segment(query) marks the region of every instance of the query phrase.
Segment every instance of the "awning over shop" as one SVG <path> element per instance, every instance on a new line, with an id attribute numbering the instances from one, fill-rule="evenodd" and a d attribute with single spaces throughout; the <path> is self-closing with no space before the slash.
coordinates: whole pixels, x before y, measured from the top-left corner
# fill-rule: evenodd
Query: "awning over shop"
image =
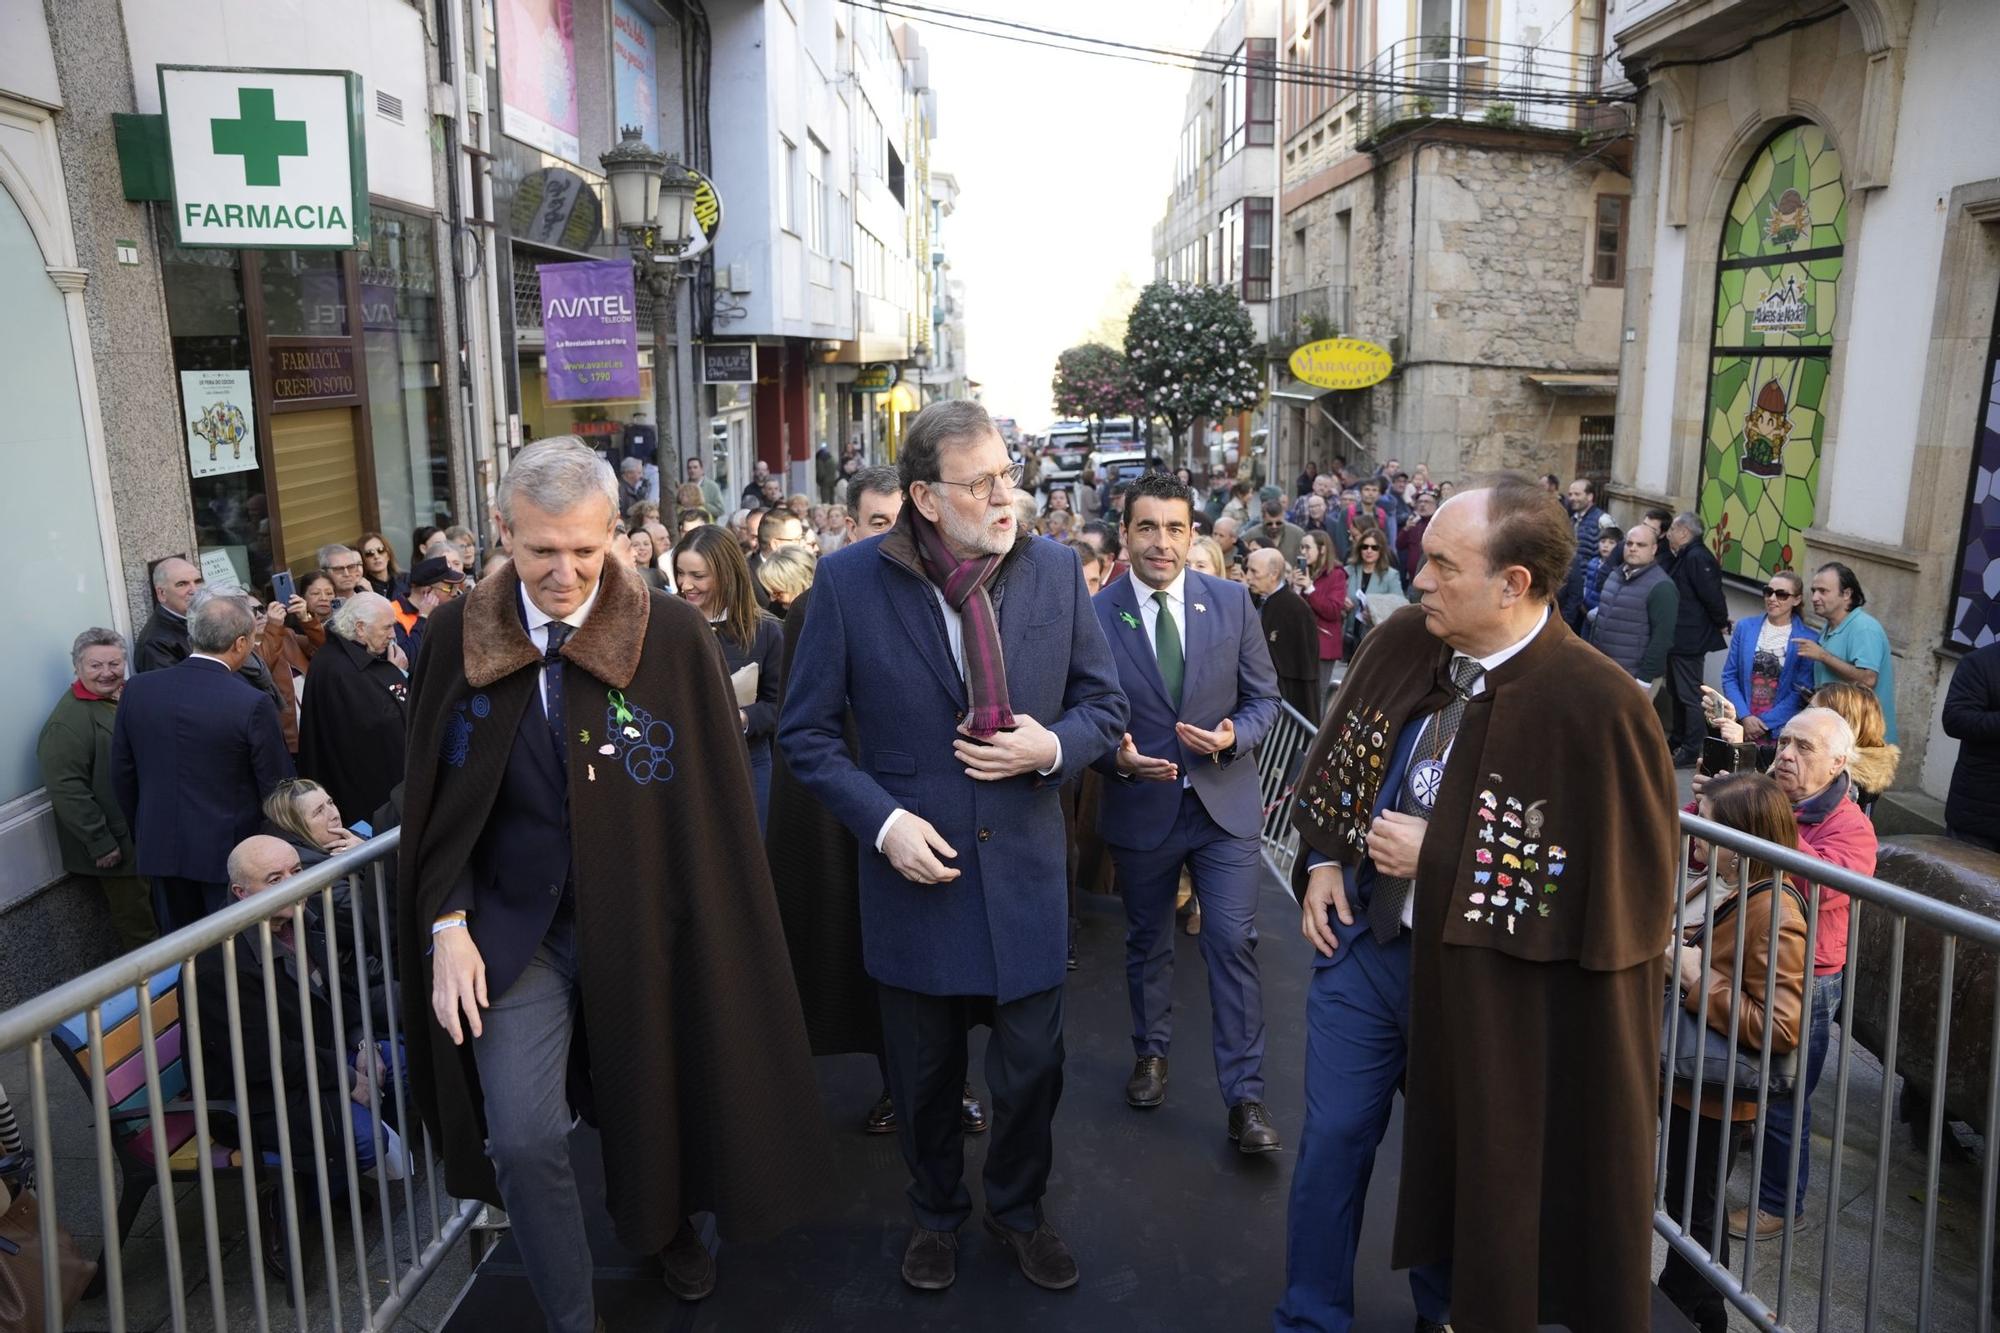
<path id="1" fill-rule="evenodd" d="M 1557 396 L 1596 397 L 1615 396 L 1619 377 L 1615 374 L 1550 374 L 1528 374 L 1527 379 L 1550 394 Z"/>
<path id="2" fill-rule="evenodd" d="M 1307 384 L 1294 378 L 1286 377 L 1271 392 L 1271 396 L 1306 403 L 1314 402 L 1331 391 Z"/>

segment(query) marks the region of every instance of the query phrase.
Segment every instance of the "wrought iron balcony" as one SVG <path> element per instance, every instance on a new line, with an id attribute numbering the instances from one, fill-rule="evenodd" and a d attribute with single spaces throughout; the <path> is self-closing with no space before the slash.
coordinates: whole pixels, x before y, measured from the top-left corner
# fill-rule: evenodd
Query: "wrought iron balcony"
<path id="1" fill-rule="evenodd" d="M 1599 62 L 1584 54 L 1468 37 L 1412 37 L 1389 45 L 1361 72 L 1363 142 L 1374 142 L 1391 128 L 1414 122 L 1442 120 L 1477 123 L 1494 127 L 1580 132 L 1602 128 Z"/>
<path id="2" fill-rule="evenodd" d="M 1344 335 L 1350 331 L 1351 286 L 1321 286 L 1275 297 L 1270 327 L 1270 342 L 1287 352 L 1308 342 Z"/>

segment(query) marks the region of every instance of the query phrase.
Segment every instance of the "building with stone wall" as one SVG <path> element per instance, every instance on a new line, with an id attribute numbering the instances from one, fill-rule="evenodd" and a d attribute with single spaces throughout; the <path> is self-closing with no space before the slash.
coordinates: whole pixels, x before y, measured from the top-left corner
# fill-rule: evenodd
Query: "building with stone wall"
<path id="1" fill-rule="evenodd" d="M 2000 340 L 2000 137 L 1964 118 L 1967 106 L 1990 106 L 1990 63 L 2000 48 L 2000 7 L 1977 0 L 1860 0 L 1812 14 L 1777 0 L 1615 0 L 1607 21 L 1637 98 L 1638 145 L 1612 494 L 1625 514 L 1654 503 L 1703 514 L 1741 612 L 1770 571 L 1840 561 L 1853 568 L 1893 646 L 1902 814 L 1918 825 L 1936 815 L 1958 748 L 1938 725 L 1944 690 L 1961 654 L 2000 635 Z"/>
<path id="2" fill-rule="evenodd" d="M 1281 377 L 1278 473 L 1290 477 L 1304 458 L 1429 463 L 1434 477 L 1458 478 L 1498 467 L 1606 476 L 1622 297 L 1629 148 L 1618 109 L 1586 105 L 1598 78 L 1593 7 L 1527 3 L 1423 8 L 1413 33 L 1403 6 L 1366 0 L 1292 0 L 1280 31 L 1294 35 L 1286 59 L 1298 64 L 1281 98 L 1279 293 L 1272 317 L 1272 352 L 1281 358 L 1302 343 L 1339 334 L 1387 347 L 1397 369 L 1374 388 L 1326 393 Z"/>

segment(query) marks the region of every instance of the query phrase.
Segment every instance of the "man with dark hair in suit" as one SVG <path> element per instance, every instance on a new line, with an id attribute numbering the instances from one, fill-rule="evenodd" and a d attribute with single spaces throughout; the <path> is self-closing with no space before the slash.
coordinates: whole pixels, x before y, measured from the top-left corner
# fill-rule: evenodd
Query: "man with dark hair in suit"
<path id="1" fill-rule="evenodd" d="M 194 564 L 178 556 L 170 556 L 159 561 L 152 570 L 150 578 L 156 605 L 135 643 L 134 674 L 172 666 L 185 658 L 190 652 L 187 618 L 193 599 L 204 583 L 200 571 Z"/>
<path id="2" fill-rule="evenodd" d="M 116 795 L 137 848 L 137 871 L 153 883 L 155 917 L 163 934 L 189 924 L 225 903 L 229 851 L 261 826 L 261 803 L 278 781 L 295 773 L 275 707 L 268 695 L 236 674 L 250 654 L 255 620 L 241 597 L 233 593 L 207 593 L 194 599 L 187 620 L 191 654 L 172 668 L 136 676 L 125 685 L 112 730 L 112 768 Z"/>
<path id="3" fill-rule="evenodd" d="M 1263 1025 L 1254 915 L 1261 874 L 1258 841 L 1262 820 L 1258 773 L 1249 756 L 1278 715 L 1278 687 L 1260 619 L 1245 588 L 1185 568 L 1192 535 L 1192 493 L 1168 474 L 1148 474 L 1133 484 L 1124 529 L 1132 557 L 1130 577 L 1112 581 L 1092 600 L 1130 706 L 1129 728 L 1117 750 L 1094 765 L 1115 780 L 1104 785 L 1097 825 L 1118 869 L 1128 921 L 1126 965 L 1136 1059 L 1125 1097 L 1134 1108 L 1154 1108 L 1165 1102 L 1170 1035 L 1174 903 L 1182 868 L 1190 871 L 1203 911 L 1201 945 L 1210 978 L 1213 1054 L 1230 1137 L 1244 1153 L 1275 1152 L 1281 1144 L 1263 1104 Z M 1280 583 L 1284 564 L 1276 552 L 1259 551 L 1251 560 L 1276 562 Z"/>
<path id="4" fill-rule="evenodd" d="M 921 1290 L 942 1290 L 955 1280 L 958 1229 L 972 1212 L 963 1176 L 962 1098 L 968 1009 L 992 1005 L 986 1072 L 996 1112 L 985 1169 L 986 1229 L 1007 1246 L 1030 1281 L 1050 1289 L 1074 1286 L 1078 1266 L 1040 1207 L 1053 1162 L 1052 1122 L 1062 1085 L 1067 876 L 1060 784 L 1114 745 L 1127 710 L 1073 552 L 1021 530 L 1012 500 L 1021 472 L 983 408 L 964 399 L 929 405 L 910 425 L 898 461 L 907 503 L 887 535 L 833 552 L 820 564 L 779 731 L 790 770 L 853 834 L 858 845 L 863 962 L 878 984 L 889 1081 L 915 1220 L 902 1263 L 903 1280 Z M 851 708 L 855 750 L 845 729 Z"/>

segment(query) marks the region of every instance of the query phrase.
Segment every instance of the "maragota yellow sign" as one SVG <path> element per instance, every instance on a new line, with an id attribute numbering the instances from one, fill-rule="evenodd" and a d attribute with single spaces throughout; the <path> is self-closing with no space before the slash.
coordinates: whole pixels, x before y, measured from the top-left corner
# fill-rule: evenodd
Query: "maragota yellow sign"
<path id="1" fill-rule="evenodd" d="M 1307 344 L 1292 352 L 1289 363 L 1291 372 L 1300 382 L 1324 389 L 1339 390 L 1366 388 L 1380 382 L 1392 372 L 1393 364 L 1387 349 L 1373 343 L 1353 338 L 1333 338 Z"/>

